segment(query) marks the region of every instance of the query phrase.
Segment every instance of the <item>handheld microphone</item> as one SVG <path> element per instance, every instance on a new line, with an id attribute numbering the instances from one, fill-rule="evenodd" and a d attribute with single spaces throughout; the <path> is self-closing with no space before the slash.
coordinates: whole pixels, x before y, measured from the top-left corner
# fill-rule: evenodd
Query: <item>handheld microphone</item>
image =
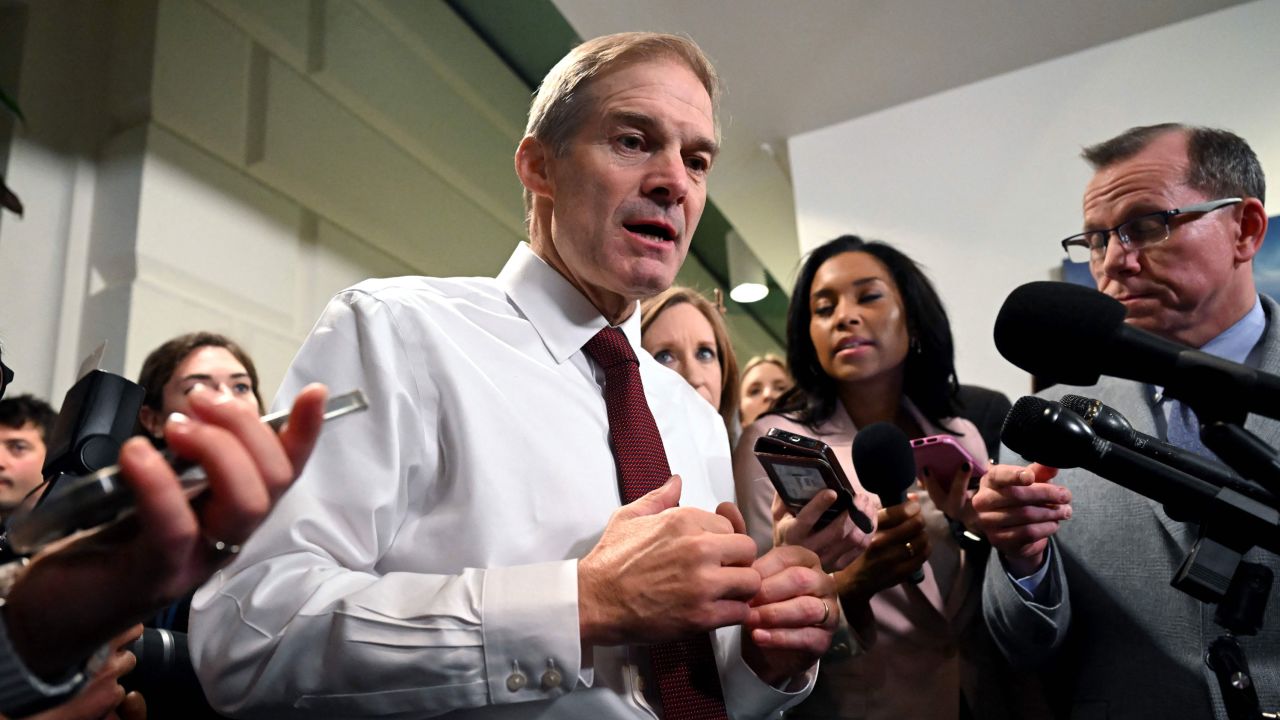
<path id="1" fill-rule="evenodd" d="M 1257 484 L 1242 477 L 1223 464 L 1209 460 L 1193 453 L 1135 430 L 1122 414 L 1098 400 L 1068 393 L 1059 400 L 1064 408 L 1077 414 L 1091 427 L 1098 436 L 1140 453 L 1159 462 L 1220 487 L 1227 487 L 1262 502 L 1275 505 L 1280 499 Z"/>
<path id="2" fill-rule="evenodd" d="M 1007 360 L 1038 377 L 1071 385 L 1095 385 L 1100 375 L 1123 377 L 1164 387 L 1166 393 L 1190 404 L 1202 421 L 1225 420 L 1239 423 L 1250 412 L 1280 419 L 1280 378 L 1188 347 L 1126 324 L 1124 305 L 1102 293 L 1069 283 L 1040 281 L 1024 284 L 1009 294 L 998 315 L 993 336 L 998 350 Z"/>
<path id="3" fill-rule="evenodd" d="M 852 459 L 859 480 L 864 487 L 878 496 L 884 508 L 905 503 L 908 488 L 916 481 L 916 469 L 914 455 L 907 437 L 897 426 L 886 422 L 878 422 L 858 431 L 852 444 Z M 918 584 L 924 580 L 923 568 L 917 568 L 910 578 L 911 582 Z"/>
<path id="4" fill-rule="evenodd" d="M 1273 552 L 1280 552 L 1280 510 L 1225 488 L 1221 488 L 1098 436 L 1084 420 L 1058 403 L 1027 395 L 1016 402 L 1006 420 L 1000 437 L 1007 446 L 1027 459 L 1057 468 L 1081 467 L 1164 505 L 1170 517 L 1182 521 L 1204 521 L 1206 514 L 1215 513 L 1224 528 Z M 1229 502 L 1214 503 L 1219 497 Z"/>

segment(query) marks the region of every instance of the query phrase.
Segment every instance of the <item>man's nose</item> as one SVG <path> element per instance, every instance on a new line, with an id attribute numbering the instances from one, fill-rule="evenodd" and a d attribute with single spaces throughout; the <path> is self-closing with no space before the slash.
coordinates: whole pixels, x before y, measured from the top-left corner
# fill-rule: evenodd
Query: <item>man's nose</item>
<path id="1" fill-rule="evenodd" d="M 1139 270 L 1138 251 L 1120 240 L 1118 233 L 1113 231 L 1105 249 L 1101 264 L 1102 273 L 1109 276 L 1131 275 Z"/>
<path id="2" fill-rule="evenodd" d="M 642 190 L 645 195 L 664 205 L 681 205 L 689 193 L 689 179 L 683 155 L 677 150 L 673 150 L 655 153 L 650 162 L 651 166 Z"/>

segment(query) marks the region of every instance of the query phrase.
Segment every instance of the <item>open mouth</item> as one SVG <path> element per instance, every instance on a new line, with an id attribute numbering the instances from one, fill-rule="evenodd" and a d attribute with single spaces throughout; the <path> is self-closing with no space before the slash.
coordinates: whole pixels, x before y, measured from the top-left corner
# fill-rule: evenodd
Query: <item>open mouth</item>
<path id="1" fill-rule="evenodd" d="M 640 223 L 630 223 L 624 224 L 624 228 L 634 234 L 656 241 L 675 241 L 675 231 L 671 226 L 663 224 L 639 222 Z"/>

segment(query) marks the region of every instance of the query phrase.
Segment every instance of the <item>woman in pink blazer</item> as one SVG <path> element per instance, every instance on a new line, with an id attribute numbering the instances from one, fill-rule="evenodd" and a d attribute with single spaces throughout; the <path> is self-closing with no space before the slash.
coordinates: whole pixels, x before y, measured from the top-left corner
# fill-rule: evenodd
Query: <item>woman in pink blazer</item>
<path id="1" fill-rule="evenodd" d="M 864 491 L 852 466 L 851 447 L 857 429 L 878 422 L 894 423 L 910 438 L 949 433 L 974 457 L 986 461 L 984 444 L 975 426 L 958 415 L 952 338 L 946 313 L 932 285 L 911 259 L 885 244 L 844 235 L 812 251 L 799 273 L 788 315 L 788 359 L 796 384 L 769 412 L 746 429 L 733 455 L 738 497 L 750 533 L 764 551 L 776 542 L 822 546 L 822 531 L 812 531 L 812 520 L 835 498 L 820 493 L 797 518 L 785 509 L 752 451 L 755 440 L 773 426 L 820 439 L 832 447 L 859 493 Z M 953 720 L 963 717 L 998 717 L 1007 713 L 998 655 L 985 637 L 978 608 L 985 551 L 963 535 L 972 515 L 963 471 L 954 478 L 923 478 L 906 503 L 879 511 L 877 531 L 868 550 L 845 567 L 833 567 L 849 635 L 822 661 L 818 688 L 790 717 L 815 718 L 916 718 Z M 917 584 L 908 579 L 921 567 L 925 578 Z"/>

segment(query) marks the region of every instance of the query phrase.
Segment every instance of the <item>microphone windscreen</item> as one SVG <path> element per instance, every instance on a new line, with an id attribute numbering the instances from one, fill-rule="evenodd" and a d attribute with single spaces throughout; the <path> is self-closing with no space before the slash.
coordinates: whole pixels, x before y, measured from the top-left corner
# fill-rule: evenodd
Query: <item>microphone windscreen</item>
<path id="1" fill-rule="evenodd" d="M 1070 468 L 1079 466 L 1082 459 L 1089 456 L 1091 442 L 1096 436 L 1090 427 L 1077 415 L 1063 408 L 1059 403 L 1034 396 L 1024 396 L 1017 401 L 1007 415 L 1001 431 L 1001 440 L 1006 446 L 1026 459 L 1056 468 Z"/>
<path id="2" fill-rule="evenodd" d="M 1068 394 L 1061 397 L 1058 401 L 1063 407 L 1081 416 L 1082 418 L 1087 416 L 1095 407 L 1096 401 L 1086 397 L 1072 394 Z"/>
<path id="3" fill-rule="evenodd" d="M 1001 431 L 1001 441 L 1013 451 L 1023 453 L 1028 444 L 1029 436 L 1038 433 L 1041 429 L 1045 413 L 1052 408 L 1052 402 L 1035 396 L 1024 396 L 1016 401 L 1004 420 Z"/>
<path id="4" fill-rule="evenodd" d="M 878 422 L 861 429 L 856 433 L 852 447 L 853 463 L 860 483 L 868 490 L 878 495 L 886 507 L 900 503 L 902 495 L 915 481 L 916 471 L 914 455 L 907 437 L 903 431 L 891 423 Z"/>
<path id="5" fill-rule="evenodd" d="M 1125 315 L 1124 305 L 1096 290 L 1065 282 L 1038 281 L 1021 285 L 1010 294 L 1000 309 L 994 328 L 994 341 L 1000 354 L 1019 368 L 1046 380 L 1074 385 L 1091 385 L 1097 382 L 1100 373 L 1097 367 L 1079 361 L 1083 352 L 1097 352 L 1123 327 Z"/>

